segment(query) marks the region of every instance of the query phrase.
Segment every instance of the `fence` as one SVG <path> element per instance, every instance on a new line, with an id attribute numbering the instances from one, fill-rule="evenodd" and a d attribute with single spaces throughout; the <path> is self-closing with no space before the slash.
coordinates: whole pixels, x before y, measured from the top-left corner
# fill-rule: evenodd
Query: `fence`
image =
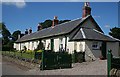
<path id="1" fill-rule="evenodd" d="M 107 63 L 108 69 L 107 67 L 108 71 L 108 77 L 110 77 L 111 72 L 112 73 L 111 71 L 114 67 L 116 69 L 120 69 L 120 57 L 115 57 L 117 58 L 113 57 L 113 56 L 111 52 L 111 50 L 108 50 L 107 56 L 108 58 Z M 114 71 L 113 70 L 113 72 L 114 72 Z M 120 74 L 119 73 L 119 75 L 120 75 Z"/>
<path id="2" fill-rule="evenodd" d="M 47 51 L 43 51 L 42 54 L 42 63 L 40 69 L 45 70 L 53 69 L 66 68 L 71 68 L 72 66 L 72 58 L 70 54 L 63 52 L 65 53 L 61 52 L 55 52 Z"/>

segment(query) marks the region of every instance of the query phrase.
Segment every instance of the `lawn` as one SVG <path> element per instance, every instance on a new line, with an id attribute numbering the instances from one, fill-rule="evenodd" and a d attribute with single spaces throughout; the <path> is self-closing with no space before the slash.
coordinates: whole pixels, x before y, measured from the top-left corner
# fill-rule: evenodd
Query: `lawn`
<path id="1" fill-rule="evenodd" d="M 9 55 L 9 56 L 13 56 L 25 58 L 30 59 L 34 59 L 34 55 L 35 53 L 34 52 L 28 53 L 22 53 L 18 51 L 14 52 L 15 51 L 2 51 L 2 54 Z"/>

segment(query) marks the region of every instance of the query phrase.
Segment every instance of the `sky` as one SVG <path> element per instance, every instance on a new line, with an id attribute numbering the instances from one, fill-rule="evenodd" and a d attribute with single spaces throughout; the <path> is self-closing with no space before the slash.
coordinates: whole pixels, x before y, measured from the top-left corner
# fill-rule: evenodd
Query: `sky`
<path id="1" fill-rule="evenodd" d="M 82 14 L 82 8 L 84 3 L 82 2 L 15 2 L 4 2 L 2 5 L 2 22 L 4 22 L 7 27 L 11 33 L 12 33 L 17 30 L 19 30 L 23 33 L 24 33 L 25 29 L 29 29 L 31 27 L 33 31 L 33 32 L 37 31 L 37 26 L 39 22 L 43 22 L 48 19 L 54 20 L 53 19 L 54 16 L 58 16 L 59 21 L 60 20 L 64 20 L 66 19 L 73 20 L 79 18 L 81 18 Z M 93 16 L 95 20 L 105 33 L 105 34 L 109 34 L 108 33 L 110 29 L 111 28 L 116 27 L 114 26 L 118 27 L 118 2 L 90 2 L 90 6 L 92 9 L 92 16 Z"/>

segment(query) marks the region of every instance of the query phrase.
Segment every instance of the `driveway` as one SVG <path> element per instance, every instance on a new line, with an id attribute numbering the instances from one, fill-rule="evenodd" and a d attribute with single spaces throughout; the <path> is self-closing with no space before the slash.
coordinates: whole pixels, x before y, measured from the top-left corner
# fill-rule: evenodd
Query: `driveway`
<path id="1" fill-rule="evenodd" d="M 2 65 L 3 70 L 3 74 L 6 75 L 107 75 L 107 60 L 101 60 L 97 59 L 97 60 L 92 62 L 88 62 L 78 63 L 72 64 L 72 68 L 63 69 L 47 70 L 43 70 L 45 71 L 40 70 L 38 66 L 37 66 L 34 68 L 30 69 L 24 66 L 15 64 L 16 63 L 10 62 L 6 60 L 3 61 L 3 67 Z"/>
<path id="2" fill-rule="evenodd" d="M 60 69 L 52 70 L 48 70 L 40 71 L 37 67 L 37 69 L 30 70 L 26 72 L 29 74 L 36 75 L 107 75 L 107 60 L 97 60 L 93 62 L 89 62 L 77 63 L 73 64 L 73 68 L 65 69 Z"/>

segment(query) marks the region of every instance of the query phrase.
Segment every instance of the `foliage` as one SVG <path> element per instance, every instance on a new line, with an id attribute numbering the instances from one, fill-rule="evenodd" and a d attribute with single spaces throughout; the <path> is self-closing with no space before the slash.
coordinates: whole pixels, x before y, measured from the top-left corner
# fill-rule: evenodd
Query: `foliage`
<path id="1" fill-rule="evenodd" d="M 2 30 L 2 23 L 0 23 L 0 30 Z"/>
<path id="2" fill-rule="evenodd" d="M 42 50 L 37 50 L 39 51 L 35 51 L 38 52 L 42 52 Z"/>
<path id="3" fill-rule="evenodd" d="M 14 41 L 16 41 L 18 39 L 18 35 L 21 35 L 21 31 L 17 30 L 18 31 L 14 31 L 12 35 Z"/>
<path id="4" fill-rule="evenodd" d="M 52 23 L 52 20 L 45 20 L 44 22 L 40 23 L 42 25 L 42 29 L 46 28 L 51 27 Z M 72 20 L 60 20 L 58 24 L 59 24 L 70 21 Z"/>
<path id="5" fill-rule="evenodd" d="M 3 43 L 1 44 L 5 45 L 11 40 L 9 39 L 11 35 L 11 34 L 7 28 L 4 23 L 0 23 L 2 24 L 2 41 Z"/>
<path id="6" fill-rule="evenodd" d="M 33 59 L 35 55 L 34 54 L 34 53 L 29 54 L 27 53 L 21 53 L 21 51 L 15 51 L 17 52 L 9 51 L 6 51 L 2 52 L 2 54 L 10 56 L 14 56 L 24 58 L 29 59 Z"/>
<path id="7" fill-rule="evenodd" d="M 27 50 L 26 53 L 32 53 L 34 51 L 31 50 Z"/>
<path id="8" fill-rule="evenodd" d="M 110 35 L 115 38 L 120 39 L 120 28 L 115 27 L 111 29 L 110 30 L 109 35 Z"/>
<path id="9" fill-rule="evenodd" d="M 43 29 L 46 28 L 50 27 L 52 24 L 52 20 L 46 20 L 42 23 L 39 24 L 41 24 Z"/>

